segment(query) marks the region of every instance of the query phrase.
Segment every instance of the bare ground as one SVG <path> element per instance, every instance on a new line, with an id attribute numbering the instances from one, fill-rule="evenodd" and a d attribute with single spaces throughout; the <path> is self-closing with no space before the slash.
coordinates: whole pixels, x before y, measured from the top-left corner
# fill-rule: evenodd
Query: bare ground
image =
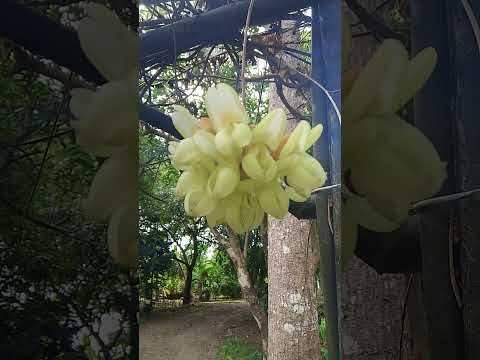
<path id="1" fill-rule="evenodd" d="M 256 324 L 249 311 L 248 305 L 244 302 L 237 301 L 233 302 L 215 302 L 198 304 L 170 312 L 155 312 L 142 319 L 140 327 L 140 360 L 213 360 L 217 348 L 226 336 L 237 336 L 261 350 L 261 341 Z"/>

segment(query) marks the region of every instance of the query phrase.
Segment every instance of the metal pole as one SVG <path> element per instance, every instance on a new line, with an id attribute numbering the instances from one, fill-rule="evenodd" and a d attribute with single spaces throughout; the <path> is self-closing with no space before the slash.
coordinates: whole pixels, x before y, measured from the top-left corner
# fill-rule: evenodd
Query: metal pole
<path id="1" fill-rule="evenodd" d="M 340 213 L 341 189 L 337 186 L 332 192 L 318 192 L 315 197 L 317 220 L 317 233 L 320 246 L 320 263 L 325 304 L 327 333 L 328 360 L 339 360 L 341 352 L 339 304 L 340 284 L 339 272 L 340 266 L 339 254 L 341 217 Z M 312 8 L 312 78 L 326 88 L 338 107 L 340 107 L 341 91 L 341 0 L 319 0 Z M 318 85 L 312 84 L 312 94 L 313 126 L 321 122 L 325 130 L 314 148 L 314 155 L 328 171 L 328 181 L 327 186 L 341 183 L 341 123 L 333 105 L 330 100 Z"/>

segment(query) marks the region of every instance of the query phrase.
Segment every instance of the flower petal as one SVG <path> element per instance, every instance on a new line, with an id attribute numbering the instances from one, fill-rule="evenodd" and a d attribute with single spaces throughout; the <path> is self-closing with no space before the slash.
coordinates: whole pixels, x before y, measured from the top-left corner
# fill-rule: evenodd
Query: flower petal
<path id="1" fill-rule="evenodd" d="M 172 113 L 171 116 L 173 124 L 176 129 L 184 138 L 192 137 L 199 128 L 199 123 L 195 117 L 185 108 L 181 106 L 174 106 L 175 112 Z"/>
<path id="2" fill-rule="evenodd" d="M 218 199 L 224 198 L 233 192 L 236 187 L 240 181 L 240 174 L 238 169 L 231 167 L 224 167 L 220 166 L 211 174 L 208 180 L 207 186 L 207 190 L 212 197 Z"/>
<path id="3" fill-rule="evenodd" d="M 285 145 L 280 153 L 280 158 L 287 156 L 294 152 L 303 152 L 307 144 L 307 139 L 309 134 L 311 130 L 309 123 L 303 120 L 298 123 L 296 127 L 290 135 Z"/>
<path id="4" fill-rule="evenodd" d="M 286 113 L 282 108 L 278 108 L 273 110 L 266 115 L 253 130 L 254 142 L 261 142 L 267 145 L 271 150 L 275 150 L 279 146 L 285 132 L 286 128 Z"/>
<path id="5" fill-rule="evenodd" d="M 205 103 L 210 120 L 215 130 L 217 131 L 229 124 L 236 123 L 243 123 L 248 124 L 248 117 L 243 106 L 240 101 L 239 97 L 235 90 L 226 84 L 219 84 L 215 87 L 212 87 L 208 89 L 205 99 Z"/>
<path id="6" fill-rule="evenodd" d="M 116 209 L 132 202 L 136 195 L 137 183 L 137 165 L 135 161 L 128 156 L 116 156 L 108 159 L 103 163 L 96 175 L 91 185 L 88 197 L 84 200 L 83 205 L 86 215 L 91 218 L 97 221 L 105 221 L 113 212 Z"/>
<path id="7" fill-rule="evenodd" d="M 78 29 L 79 39 L 83 50 L 89 59 L 101 73 L 104 76 L 109 80 L 116 80 L 121 78 L 137 65 L 138 57 L 138 38 L 136 34 L 131 31 L 116 17 L 112 11 L 103 6 L 98 4 L 91 3 L 87 5 L 87 17 L 81 20 Z"/>
<path id="8" fill-rule="evenodd" d="M 259 202 L 263 210 L 272 216 L 278 219 L 281 219 L 287 214 L 289 205 L 289 197 L 287 193 L 283 190 L 278 182 L 274 181 L 260 191 L 258 197 Z"/>
<path id="9" fill-rule="evenodd" d="M 175 189 L 175 194 L 179 197 L 183 197 L 189 192 L 193 190 L 200 190 L 204 189 L 208 179 L 208 173 L 199 171 L 192 168 L 192 169 L 183 172 L 180 176 L 177 182 Z"/>
<path id="10" fill-rule="evenodd" d="M 215 145 L 218 152 L 225 156 L 229 157 L 233 157 L 238 154 L 240 149 L 238 148 L 233 140 L 231 133 L 231 129 L 229 127 L 225 127 L 218 132 L 215 137 Z"/>
<path id="11" fill-rule="evenodd" d="M 252 137 L 252 132 L 250 128 L 247 124 L 242 123 L 238 123 L 233 125 L 232 137 L 238 147 L 244 147 L 250 144 Z"/>
<path id="12" fill-rule="evenodd" d="M 193 217 L 198 217 L 205 216 L 212 212 L 215 208 L 217 203 L 206 191 L 202 190 L 193 190 L 186 195 L 184 201 L 184 207 L 187 214 Z"/>
<path id="13" fill-rule="evenodd" d="M 307 151 L 320 137 L 323 131 L 323 125 L 321 124 L 319 124 L 310 130 L 310 131 L 307 137 L 305 146 L 304 151 Z"/>
<path id="14" fill-rule="evenodd" d="M 215 143 L 215 135 L 207 131 L 202 129 L 197 131 L 193 136 L 193 140 L 195 144 L 202 153 L 207 156 L 214 159 L 218 156 L 218 154 Z"/>
<path id="15" fill-rule="evenodd" d="M 402 85 L 396 99 L 394 109 L 393 107 L 394 112 L 398 111 L 402 106 L 406 104 L 425 83 L 433 72 L 437 61 L 437 55 L 436 50 L 430 47 L 424 49 L 411 60 L 408 69 L 407 73 L 403 80 Z"/>
<path id="16" fill-rule="evenodd" d="M 246 174 L 251 178 L 258 181 L 263 182 L 269 182 L 273 180 L 277 173 L 277 166 L 276 162 L 272 157 L 266 146 L 262 145 L 257 145 L 251 148 L 244 157 L 242 161 L 242 167 Z"/>
<path id="17" fill-rule="evenodd" d="M 353 121 L 363 116 L 370 110 L 375 111 L 369 115 L 380 114 L 384 114 L 386 109 L 393 109 L 393 102 L 396 97 L 401 77 L 405 75 L 408 65 L 408 53 L 400 41 L 392 39 L 386 39 L 379 47 L 362 71 L 358 76 L 345 100 L 342 104 L 342 117 L 348 121 Z"/>
<path id="18" fill-rule="evenodd" d="M 108 241 L 108 246 L 109 252 L 114 261 L 126 267 L 134 268 L 137 266 L 138 250 L 138 208 L 135 202 L 135 206 L 127 207 L 123 207 L 115 211 L 109 221 L 107 237 Z"/>

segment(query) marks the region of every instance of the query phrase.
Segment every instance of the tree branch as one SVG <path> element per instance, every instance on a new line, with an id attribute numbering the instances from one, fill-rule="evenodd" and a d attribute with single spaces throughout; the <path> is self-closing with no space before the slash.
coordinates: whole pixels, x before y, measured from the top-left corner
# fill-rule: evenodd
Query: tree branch
<path id="1" fill-rule="evenodd" d="M 157 63 L 164 65 L 173 63 L 174 59 L 181 53 L 197 45 L 211 45 L 216 44 L 240 37 L 239 31 L 244 25 L 250 1 L 238 1 L 206 12 L 199 15 L 183 19 L 174 23 L 146 33 L 140 36 L 140 62 L 149 65 Z M 252 11 L 251 26 L 267 24 L 290 12 L 308 7 L 315 1 L 311 0 L 257 0 Z"/>
<path id="2" fill-rule="evenodd" d="M 356 0 L 344 0 L 348 6 L 352 11 L 365 26 L 368 29 L 384 38 L 390 38 L 402 40 L 401 35 L 393 31 L 380 20 L 376 15 L 372 14 L 366 9 Z"/>

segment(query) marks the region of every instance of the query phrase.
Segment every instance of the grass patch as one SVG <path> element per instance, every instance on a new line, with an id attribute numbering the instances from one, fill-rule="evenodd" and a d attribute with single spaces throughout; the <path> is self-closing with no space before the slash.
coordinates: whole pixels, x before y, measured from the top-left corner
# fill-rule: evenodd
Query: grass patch
<path id="1" fill-rule="evenodd" d="M 239 337 L 232 336 L 225 338 L 223 343 L 217 350 L 215 360 L 262 360 L 262 353 L 255 348 L 248 344 Z"/>

